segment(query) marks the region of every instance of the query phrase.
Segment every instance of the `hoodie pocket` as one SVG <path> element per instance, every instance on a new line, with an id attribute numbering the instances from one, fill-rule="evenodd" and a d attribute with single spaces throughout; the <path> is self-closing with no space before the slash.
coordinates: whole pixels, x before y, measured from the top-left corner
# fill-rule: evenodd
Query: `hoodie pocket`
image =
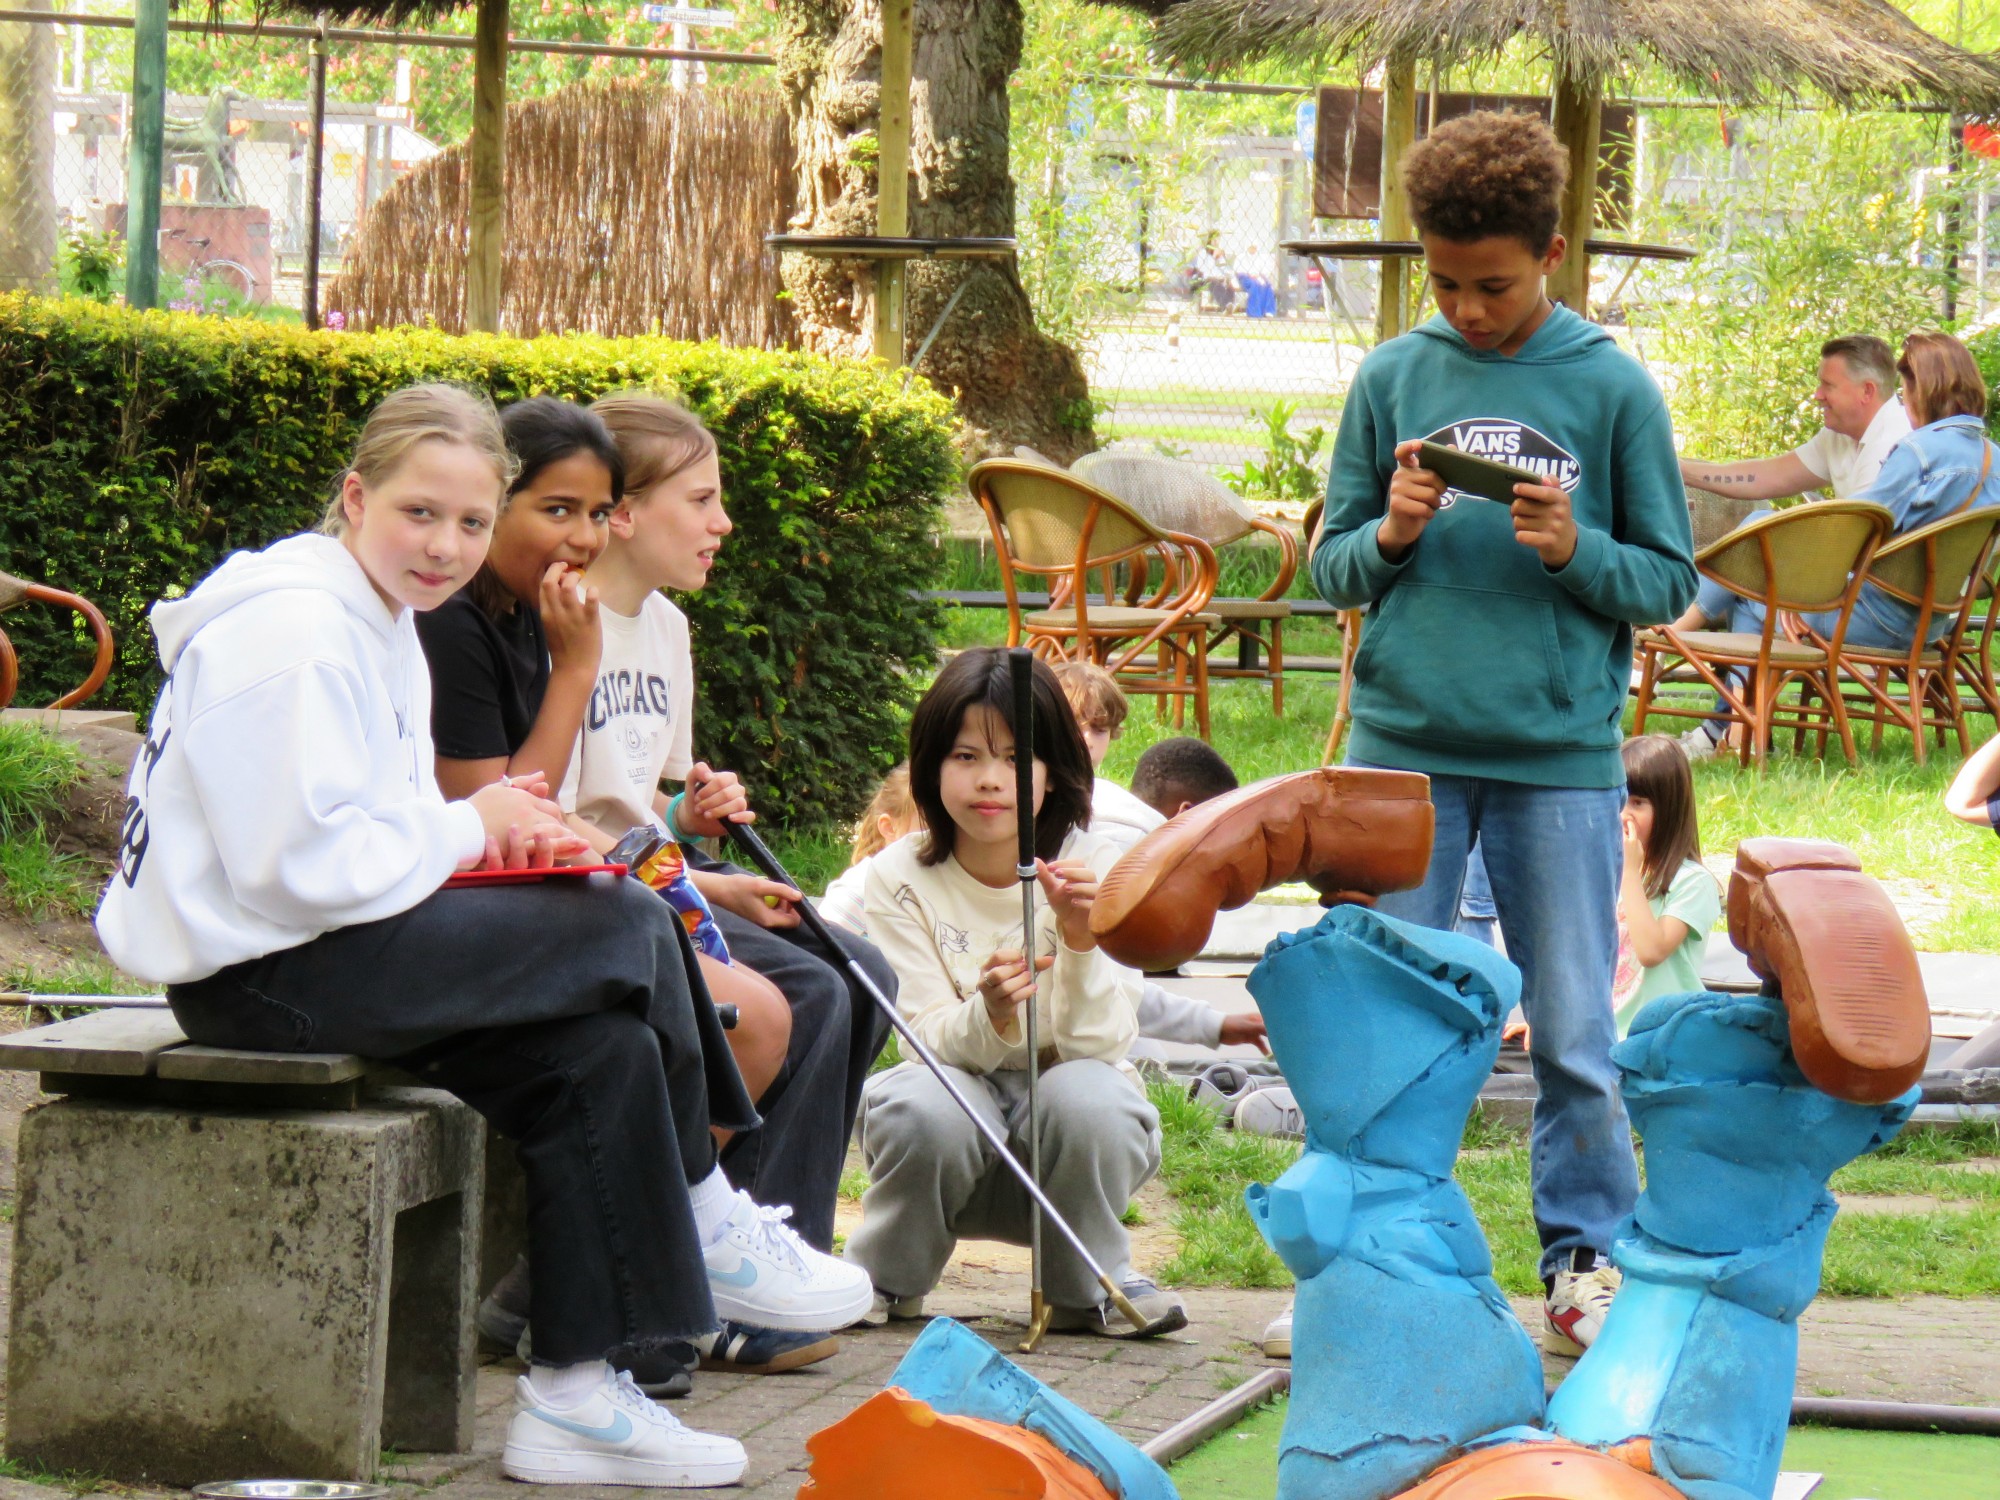
<path id="1" fill-rule="evenodd" d="M 1396 583 L 1366 626 L 1356 662 L 1355 717 L 1377 729 L 1407 738 L 1509 751 L 1566 743 L 1573 700 L 1560 648 L 1554 602 L 1507 591 L 1407 581 Z"/>

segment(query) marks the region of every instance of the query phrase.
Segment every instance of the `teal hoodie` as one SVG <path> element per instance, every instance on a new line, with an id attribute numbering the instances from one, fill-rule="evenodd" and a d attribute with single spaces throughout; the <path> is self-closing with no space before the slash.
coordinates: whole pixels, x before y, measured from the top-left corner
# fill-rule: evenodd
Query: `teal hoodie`
<path id="1" fill-rule="evenodd" d="M 1351 758 L 1411 770 L 1561 787 L 1605 788 L 1623 785 L 1620 717 L 1629 684 L 1632 626 L 1671 621 L 1690 603 L 1696 588 L 1689 518 L 1667 410 L 1649 375 L 1602 330 L 1559 304 L 1513 357 L 1472 348 L 1440 316 L 1366 357 L 1345 404 L 1329 480 L 1322 537 L 1311 562 L 1315 587 L 1341 608 L 1371 605 L 1354 670 Z M 1532 549 L 1515 541 L 1508 509 L 1452 491 L 1415 546 L 1396 564 L 1385 559 L 1376 541 L 1399 441 L 1422 437 L 1542 472 L 1570 493 L 1578 538 L 1570 563 L 1550 571 Z"/>

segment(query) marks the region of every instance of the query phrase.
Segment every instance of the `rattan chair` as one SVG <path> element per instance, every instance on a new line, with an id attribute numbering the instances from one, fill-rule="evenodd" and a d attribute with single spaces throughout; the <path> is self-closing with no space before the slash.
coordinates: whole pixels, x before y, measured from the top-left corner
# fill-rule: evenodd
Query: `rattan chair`
<path id="1" fill-rule="evenodd" d="M 1971 609 L 1962 647 L 1955 660 L 1961 713 L 1983 713 L 2000 722 L 2000 683 L 1996 683 L 1993 655 L 1995 635 L 2000 632 L 2000 545 L 1995 545 Z"/>
<path id="2" fill-rule="evenodd" d="M 1763 604 L 1764 620 L 1761 632 L 1681 631 L 1669 625 L 1641 632 L 1636 643 L 1642 663 L 1634 732 L 1644 734 L 1649 716 L 1658 714 L 1742 725 L 1748 733 L 1740 758 L 1764 768 L 1774 727 L 1836 731 L 1849 762 L 1858 759 L 1845 707 L 1838 689 L 1838 657 L 1861 579 L 1894 520 L 1887 508 L 1864 501 L 1835 500 L 1794 507 L 1744 525 L 1696 553 L 1697 569 L 1740 596 Z M 1682 706 L 1655 701 L 1661 678 L 1683 662 L 1722 700 L 1722 708 Z M 1828 640 L 1791 640 L 1779 626 L 1782 612 L 1838 611 L 1838 623 Z M 1779 696 L 1793 681 L 1804 685 L 1798 705 L 1781 708 Z M 1740 673 L 1748 683 L 1730 681 Z"/>
<path id="3" fill-rule="evenodd" d="M 31 601 L 53 604 L 82 616 L 96 648 L 92 667 L 83 684 L 58 697 L 49 707 L 59 709 L 77 706 L 92 697 L 108 677 L 113 657 L 113 638 L 103 613 L 86 598 L 66 591 L 34 583 L 0 572 L 0 614 Z M 18 687 L 19 674 L 17 653 L 4 631 L 0 631 L 0 710 L 10 705 Z"/>
<path id="4" fill-rule="evenodd" d="M 1336 705 L 1323 754 L 1323 767 L 1336 764 L 1347 727 L 1351 720 L 1351 700 L 1354 665 L 1358 652 L 1365 614 L 1362 609 L 1341 610 L 1336 618 L 1342 638 L 1342 651 Z M 1305 540 L 1304 554 L 1308 565 L 1318 542 L 1324 506 L 1323 500 L 1315 500 L 1303 518 L 1302 533 Z"/>
<path id="5" fill-rule="evenodd" d="M 1987 508 L 1945 518 L 1880 546 L 1868 568 L 1867 580 L 1883 592 L 1919 611 L 1911 646 L 1901 651 L 1843 643 L 1838 654 L 1842 677 L 1853 689 L 1844 688 L 1848 718 L 1873 722 L 1872 746 L 1879 749 L 1885 724 L 1895 723 L 1911 731 L 1917 764 L 1925 763 L 1927 729 L 1936 733 L 1941 746 L 1946 728 L 1955 731 L 1963 754 L 1972 748 L 1958 691 L 1959 665 L 1974 604 L 2000 532 L 2000 509 Z M 1949 622 L 1941 636 L 1935 628 L 1939 621 Z M 1797 634 L 1819 640 L 1812 632 L 1801 629 Z"/>
<path id="6" fill-rule="evenodd" d="M 1097 488 L 1116 497 L 1161 529 L 1201 537 L 1215 550 L 1260 533 L 1276 538 L 1280 562 L 1274 581 L 1255 599 L 1211 598 L 1205 610 L 1220 620 L 1206 644 L 1211 653 L 1234 637 L 1238 656 L 1235 665 L 1209 664 L 1209 678 L 1259 678 L 1270 682 L 1274 716 L 1283 717 L 1283 630 L 1293 611 L 1286 599 L 1298 567 L 1298 543 L 1289 528 L 1254 514 L 1231 489 L 1197 466 L 1155 455 L 1107 449 L 1078 459 L 1069 470 Z"/>
<path id="7" fill-rule="evenodd" d="M 1205 741 L 1210 734 L 1206 640 L 1219 618 L 1205 610 L 1217 584 L 1217 561 L 1212 547 L 1200 537 L 1156 527 L 1122 502 L 1065 470 L 1030 460 L 994 458 L 974 466 L 967 479 L 972 495 L 988 516 L 1000 565 L 1008 615 L 1008 645 L 1026 644 L 1050 661 L 1086 660 L 1111 670 L 1127 693 L 1159 696 L 1162 714 L 1172 697 L 1176 727 L 1183 725 L 1187 701 L 1193 699 L 1198 732 Z M 1024 612 L 1019 602 L 1018 574 L 1049 580 L 1051 605 L 1041 612 Z"/>

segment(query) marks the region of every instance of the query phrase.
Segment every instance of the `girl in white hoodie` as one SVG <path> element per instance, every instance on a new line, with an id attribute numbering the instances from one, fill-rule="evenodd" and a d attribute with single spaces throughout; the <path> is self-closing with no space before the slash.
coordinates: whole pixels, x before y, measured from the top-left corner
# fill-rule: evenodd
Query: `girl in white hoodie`
<path id="1" fill-rule="evenodd" d="M 734 1482 L 746 1461 L 735 1439 L 693 1432 L 636 1390 L 620 1364 L 715 1326 L 708 1271 L 757 1300 L 760 1321 L 819 1321 L 829 1282 L 813 1265 L 769 1254 L 758 1224 L 721 1226 L 738 1204 L 718 1171 L 710 1121 L 747 1129 L 756 1123 L 681 923 L 638 882 L 577 879 L 440 889 L 460 868 L 543 865 L 579 851 L 539 775 L 514 777 L 447 804 L 434 781 L 429 682 L 411 614 L 440 605 L 479 568 L 511 470 L 491 403 L 451 386 L 399 390 L 372 413 L 320 533 L 233 555 L 186 599 L 159 604 L 151 615 L 167 674 L 134 775 L 121 855 L 96 919 L 108 952 L 126 970 L 166 984 L 176 1019 L 194 1042 L 250 1049 L 347 1051 L 392 1060 L 467 1101 L 518 1143 L 529 1189 L 529 1256 L 535 1268 L 534 1369 L 520 1384 L 502 1465 L 510 1476 L 531 1481 L 692 1486 Z"/>

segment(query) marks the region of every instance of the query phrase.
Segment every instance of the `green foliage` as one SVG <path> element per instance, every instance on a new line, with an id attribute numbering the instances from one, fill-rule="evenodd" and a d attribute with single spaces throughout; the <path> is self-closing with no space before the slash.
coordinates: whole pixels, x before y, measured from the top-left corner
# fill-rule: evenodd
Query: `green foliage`
<path id="1" fill-rule="evenodd" d="M 1325 426 L 1315 425 L 1296 435 L 1291 424 L 1303 403 L 1279 399 L 1254 411 L 1250 425 L 1262 424 L 1265 430 L 1265 450 L 1263 462 L 1246 461 L 1237 473 L 1222 475 L 1224 482 L 1248 500 L 1284 501 L 1308 505 L 1324 495 L 1330 452 L 1322 454 L 1329 436 Z"/>
<path id="2" fill-rule="evenodd" d="M 32 919 L 53 913 L 80 916 L 92 911 L 101 881 L 101 872 L 81 856 L 57 853 L 39 834 L 29 833 L 18 838 L 0 839 L 0 886 L 11 906 Z"/>
<path id="3" fill-rule="evenodd" d="M 654 339 L 460 337 L 409 329 L 367 335 L 312 332 L 249 320 L 129 310 L 11 295 L 0 299 L 0 568 L 90 596 L 111 618 L 118 654 L 100 705 L 146 711 L 159 683 L 146 609 L 193 586 L 230 550 L 257 547 L 312 524 L 366 414 L 384 394 L 414 381 L 451 380 L 488 390 L 502 403 L 539 393 L 579 399 L 634 385 L 675 390 L 715 433 L 735 528 L 708 589 L 680 599 L 691 621 L 701 700 L 696 749 L 704 760 L 742 772 L 766 816 L 780 825 L 813 825 L 852 815 L 901 752 L 913 670 L 931 662 L 938 615 L 909 596 L 933 583 L 940 498 L 956 474 L 949 405 L 922 385 L 906 393 L 880 368 Z M 9 620 L 23 659 L 25 701 L 34 701 L 75 665 L 74 628 L 40 609 Z"/>
<path id="4" fill-rule="evenodd" d="M 45 818 L 59 808 L 64 792 L 83 775 L 81 756 L 74 746 L 31 723 L 0 721 L 0 838 L 9 839 L 41 831 Z"/>
<path id="5" fill-rule="evenodd" d="M 1933 177 L 1921 210 L 1912 206 L 1911 174 L 1944 159 L 1935 121 L 1921 118 L 1827 113 L 1755 116 L 1733 120 L 1733 147 L 1722 148 L 1713 118 L 1685 111 L 1660 116 L 1661 153 L 1695 176 L 1696 189 L 1663 208 L 1641 236 L 1702 245 L 1702 254 L 1686 265 L 1650 274 L 1654 293 L 1632 318 L 1649 360 L 1661 373 L 1683 453 L 1721 458 L 1781 453 L 1808 439 L 1821 425 L 1811 398 L 1822 342 L 1839 334 L 1871 332 L 1899 346 L 1904 333 L 1939 322 L 1947 270 L 1938 252 L 1947 197 Z"/>
<path id="6" fill-rule="evenodd" d="M 64 230 L 58 254 L 58 278 L 65 292 L 107 303 L 122 280 L 120 276 L 124 261 L 124 245 L 121 237 L 110 232 L 96 232 L 77 226 Z"/>

